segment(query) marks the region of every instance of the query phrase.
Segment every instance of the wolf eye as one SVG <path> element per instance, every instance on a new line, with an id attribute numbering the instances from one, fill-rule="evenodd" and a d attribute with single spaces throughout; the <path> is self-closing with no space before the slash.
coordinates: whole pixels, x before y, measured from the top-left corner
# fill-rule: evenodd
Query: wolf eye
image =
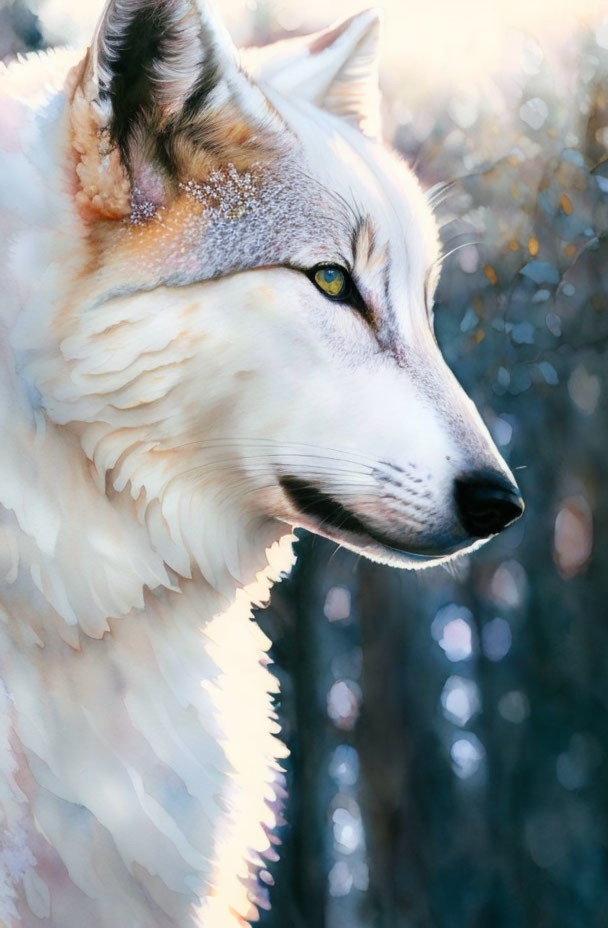
<path id="1" fill-rule="evenodd" d="M 305 272 L 308 277 L 327 298 L 333 301 L 349 305 L 358 311 L 366 318 L 370 317 L 369 311 L 354 281 L 349 272 L 339 265 L 327 264 L 317 266 Z"/>
<path id="2" fill-rule="evenodd" d="M 339 299 L 344 296 L 347 289 L 347 283 L 348 279 L 347 274 L 343 269 L 338 266 L 326 266 L 315 269 L 313 279 L 317 287 L 326 295 L 334 299 Z"/>

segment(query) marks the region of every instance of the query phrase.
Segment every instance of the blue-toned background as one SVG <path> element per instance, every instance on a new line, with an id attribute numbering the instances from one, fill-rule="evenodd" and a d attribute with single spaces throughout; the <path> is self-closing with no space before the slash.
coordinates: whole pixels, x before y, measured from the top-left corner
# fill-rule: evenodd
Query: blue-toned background
<path id="1" fill-rule="evenodd" d="M 437 201 L 447 253 L 436 312 L 438 336 L 449 362 L 477 403 L 521 485 L 527 504 L 525 519 L 451 572 L 439 568 L 415 575 L 374 566 L 319 539 L 304 538 L 294 576 L 276 589 L 270 609 L 258 618 L 272 638 L 282 692 L 280 711 L 285 739 L 293 752 L 285 775 L 289 793 L 280 862 L 266 875 L 274 910 L 263 917 L 268 928 L 608 928 L 608 456 L 605 372 L 608 343 L 608 23 L 595 4 L 535 3 L 428 2 L 423 11 L 397 1 L 385 3 L 389 17 L 383 76 L 387 133 L 429 187 L 447 183 Z M 0 56 L 85 36 L 96 9 L 53 0 L 40 4 L 9 3 L 0 8 Z M 238 38 L 257 41 L 322 25 L 328 18 L 320 2 L 231 2 L 226 12 Z M 343 0 L 331 12 L 353 13 L 357 6 Z"/>

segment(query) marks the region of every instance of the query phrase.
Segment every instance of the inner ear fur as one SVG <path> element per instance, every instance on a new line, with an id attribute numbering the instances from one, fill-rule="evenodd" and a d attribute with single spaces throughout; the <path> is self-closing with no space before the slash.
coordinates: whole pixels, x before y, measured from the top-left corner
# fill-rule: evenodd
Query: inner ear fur
<path id="1" fill-rule="evenodd" d="M 201 110 L 207 98 L 222 80 L 214 45 L 214 37 L 206 27 L 193 0 L 114 0 L 106 7 L 97 36 L 95 65 L 99 99 L 110 111 L 110 135 L 128 158 L 129 143 L 136 126 L 148 125 L 162 132 L 173 119 L 195 114 Z"/>

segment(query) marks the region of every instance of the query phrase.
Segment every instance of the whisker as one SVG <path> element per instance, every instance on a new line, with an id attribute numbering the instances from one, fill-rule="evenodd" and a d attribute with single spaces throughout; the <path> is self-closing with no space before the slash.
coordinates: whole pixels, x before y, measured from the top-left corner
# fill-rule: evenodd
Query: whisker
<path id="1" fill-rule="evenodd" d="M 436 184 L 426 192 L 427 201 L 432 208 L 435 209 L 448 198 L 448 196 L 452 194 L 457 185 L 457 180 L 452 180 L 452 181 Z"/>
<path id="2" fill-rule="evenodd" d="M 460 250 L 467 247 L 480 245 L 482 241 L 478 240 L 472 240 L 463 242 L 455 246 L 447 252 L 440 257 L 438 261 L 438 266 L 442 266 L 445 261 L 455 253 Z"/>
<path id="3" fill-rule="evenodd" d="M 261 444 L 270 445 L 281 449 L 296 448 L 306 448 L 311 449 L 318 454 L 324 451 L 329 451 L 341 455 L 348 455 L 352 458 L 358 458 L 370 466 L 377 467 L 379 462 L 367 455 L 349 448 L 336 448 L 331 446 L 319 445 L 297 441 L 257 437 L 251 438 L 238 438 L 229 438 L 200 439 L 177 445 L 172 445 L 170 450 L 175 450 L 192 446 L 199 446 L 204 447 L 224 444 L 229 445 L 249 445 Z"/>

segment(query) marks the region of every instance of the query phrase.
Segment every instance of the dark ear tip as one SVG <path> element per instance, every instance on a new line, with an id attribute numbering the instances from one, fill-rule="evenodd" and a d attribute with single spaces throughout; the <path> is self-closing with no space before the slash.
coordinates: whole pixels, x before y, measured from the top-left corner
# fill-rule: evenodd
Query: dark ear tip
<path id="1" fill-rule="evenodd" d="M 220 76 L 215 51 L 215 38 L 203 21 L 195 0 L 180 4 L 172 0 L 112 0 L 105 12 L 96 37 L 98 94 L 100 101 L 110 101 L 112 114 L 109 128 L 113 139 L 127 159 L 130 139 L 137 127 L 147 127 L 154 133 L 156 115 L 182 113 L 188 117 L 202 108 L 208 95 L 217 84 Z"/>

